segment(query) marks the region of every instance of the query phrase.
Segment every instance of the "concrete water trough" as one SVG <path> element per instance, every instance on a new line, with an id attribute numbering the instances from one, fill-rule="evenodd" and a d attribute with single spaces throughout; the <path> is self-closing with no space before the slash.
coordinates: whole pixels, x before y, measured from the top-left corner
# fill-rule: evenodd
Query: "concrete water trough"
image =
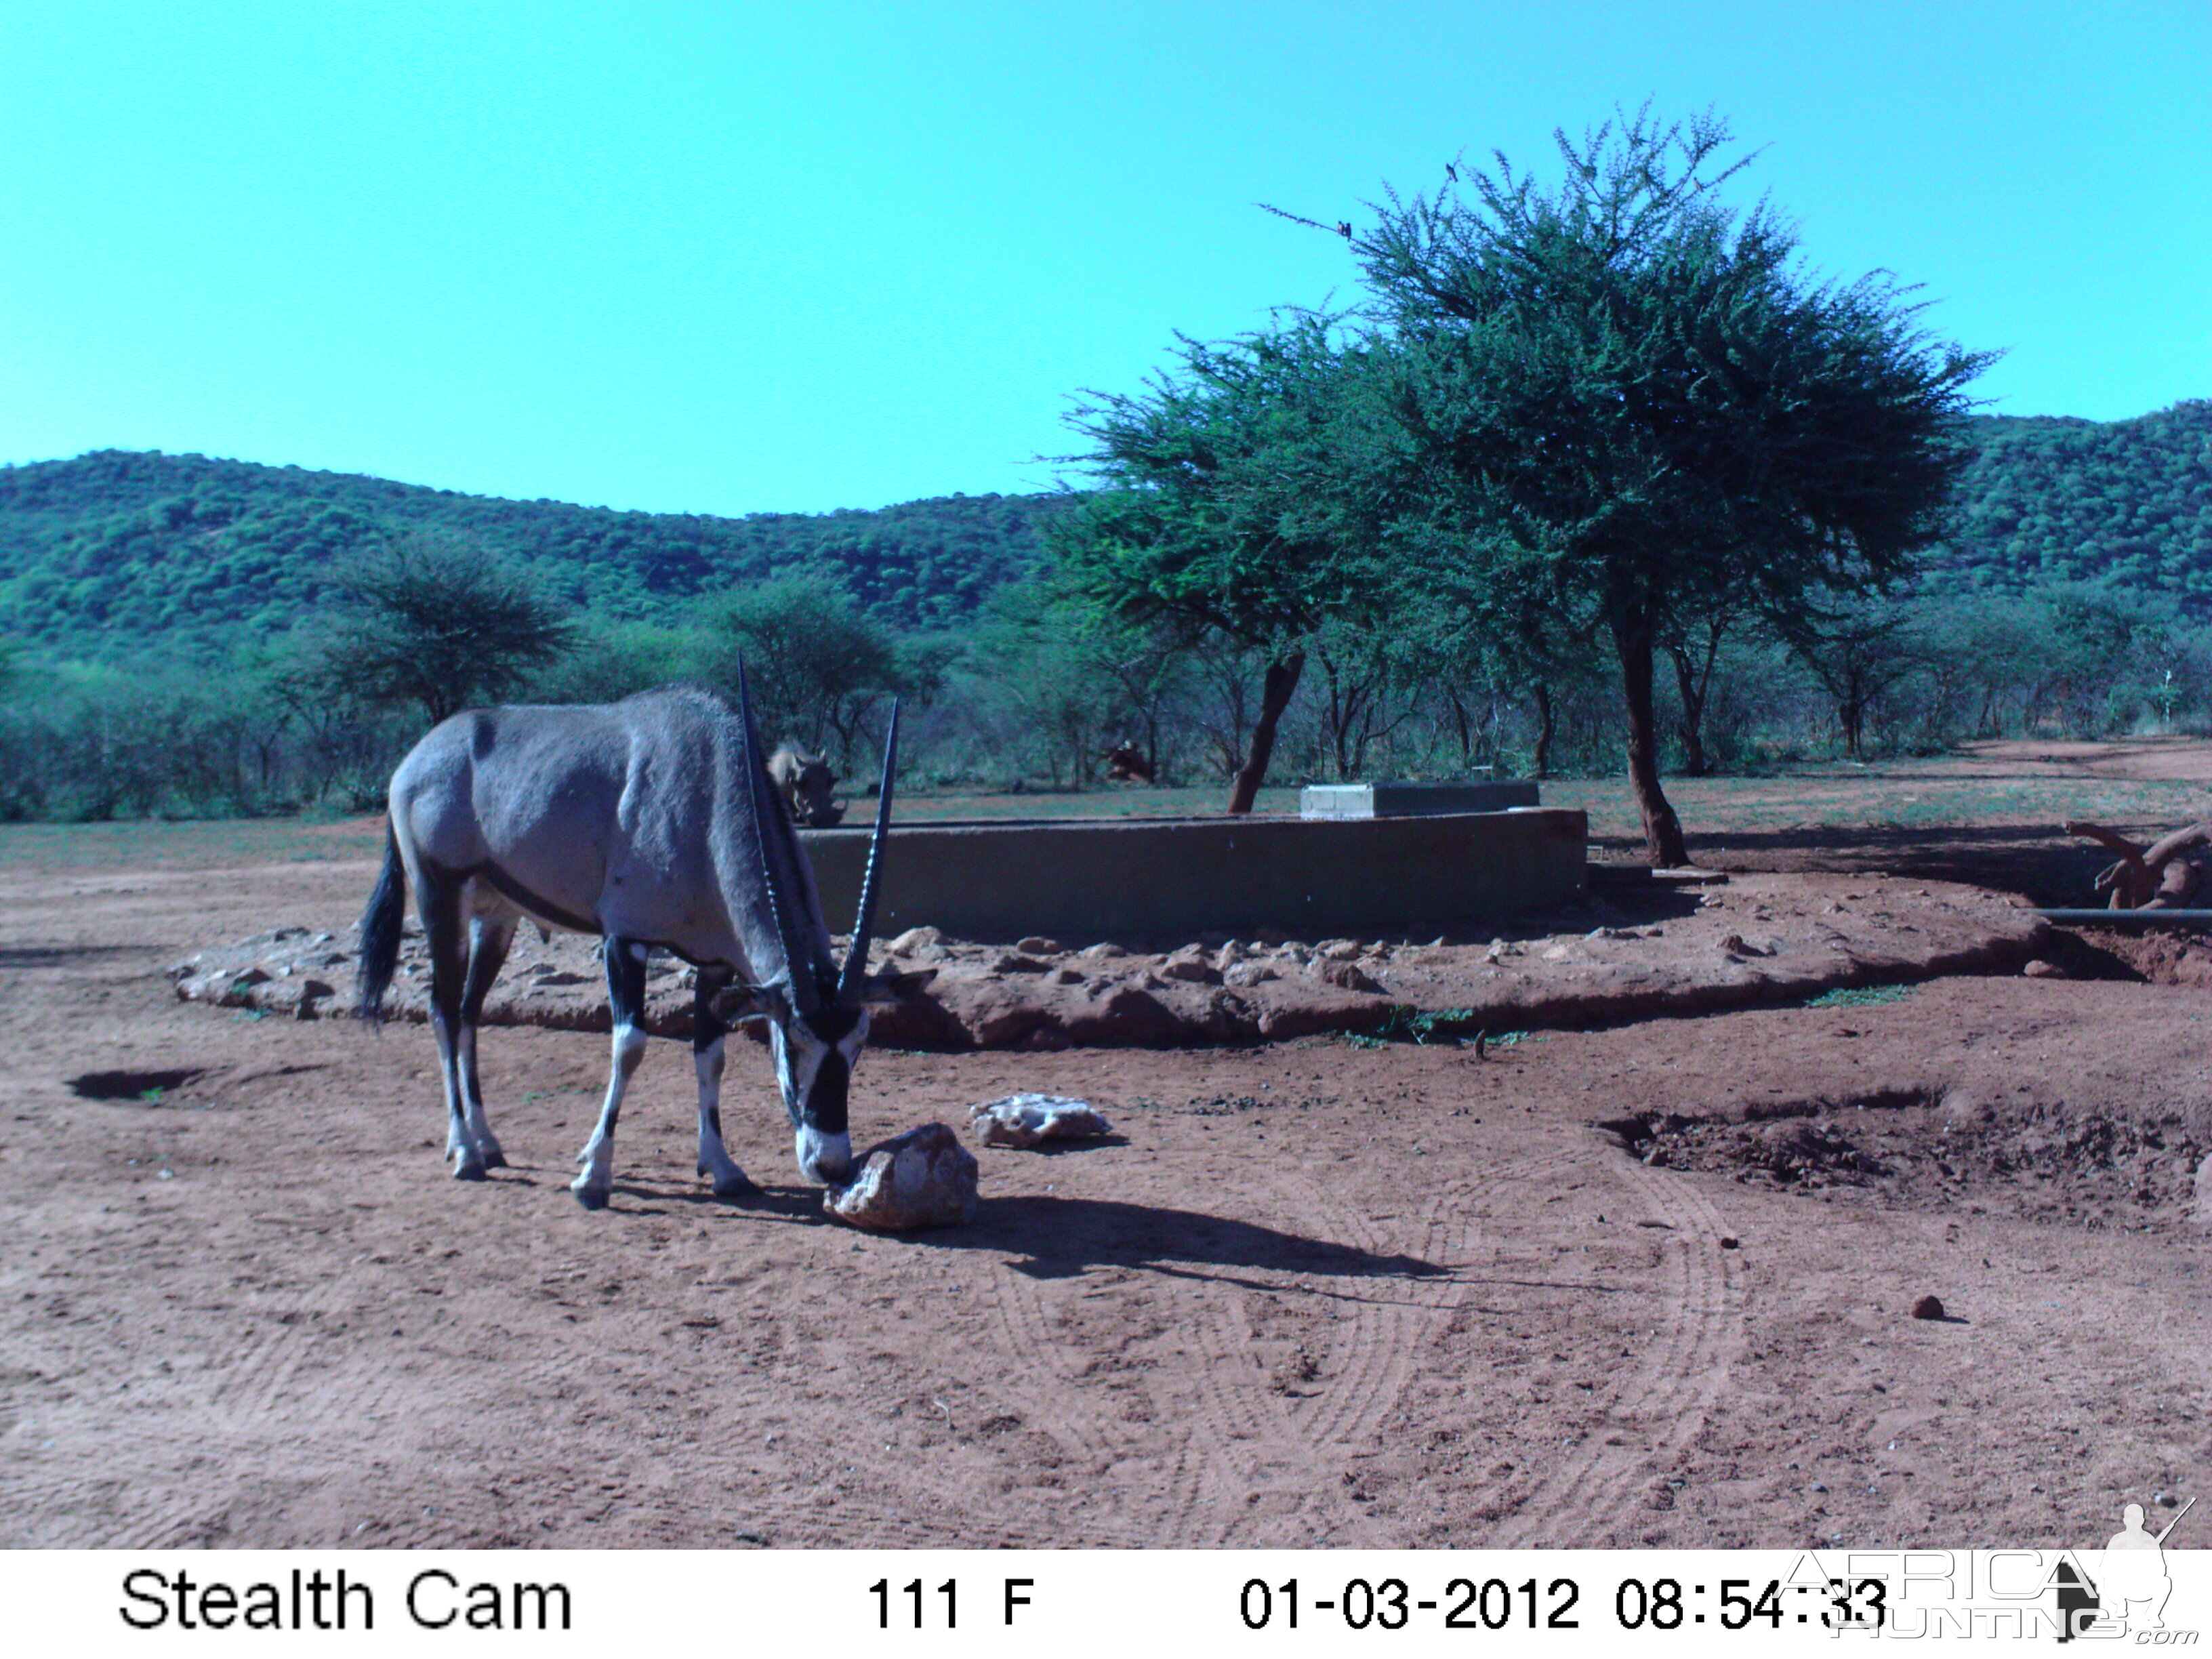
<path id="1" fill-rule="evenodd" d="M 1308 819 L 1281 817 L 894 823 L 876 930 L 880 939 L 925 924 L 961 938 L 995 940 L 1040 934 L 1073 941 L 1279 930 L 1296 939 L 1442 933 L 1458 925 L 1566 904 L 1584 894 L 1587 817 L 1579 810 L 1535 807 L 1419 816 Z M 801 832 L 832 928 L 847 927 L 855 910 L 869 831 L 858 827 Z"/>

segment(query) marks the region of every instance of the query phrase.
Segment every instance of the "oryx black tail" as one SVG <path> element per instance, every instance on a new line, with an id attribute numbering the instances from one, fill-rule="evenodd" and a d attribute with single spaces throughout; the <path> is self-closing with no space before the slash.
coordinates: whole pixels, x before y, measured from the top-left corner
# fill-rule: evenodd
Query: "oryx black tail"
<path id="1" fill-rule="evenodd" d="M 358 989 L 361 1018 L 374 1024 L 381 1019 L 381 1001 L 396 971 L 404 921 L 405 872 L 394 832 L 388 823 L 386 854 L 380 873 L 362 918 Z"/>

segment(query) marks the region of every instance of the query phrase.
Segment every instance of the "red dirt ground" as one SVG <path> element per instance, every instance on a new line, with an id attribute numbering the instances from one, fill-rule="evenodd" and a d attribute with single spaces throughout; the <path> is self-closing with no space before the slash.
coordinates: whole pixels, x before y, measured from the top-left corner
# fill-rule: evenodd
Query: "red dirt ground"
<path id="1" fill-rule="evenodd" d="M 692 1174 L 690 1068 L 679 1045 L 656 1044 L 624 1114 L 612 1208 L 586 1215 L 563 1190 L 605 1077 L 605 1040 L 583 1032 L 499 1028 L 483 1044 L 495 1121 L 516 1166 L 478 1187 L 443 1179 L 433 1054 L 421 1028 L 264 1017 L 178 1001 L 162 969 L 192 951 L 288 921 L 328 928 L 356 915 L 374 872 L 365 861 L 86 866 L 57 855 L 0 869 L 0 1030 L 9 1048 L 0 1162 L 0 1542 L 20 1546 L 2082 1545 L 2120 1505 L 2212 1487 L 2212 1255 L 2204 1225 L 2212 1024 L 2192 946 L 2102 937 L 2069 947 L 2076 979 L 1950 976 L 1882 999 L 1529 1033 L 1479 1060 L 1468 1048 L 1312 1037 L 1232 1049 L 870 1054 L 854 1085 L 856 1137 L 872 1139 L 1016 1089 L 1085 1096 L 1115 1121 L 1113 1142 L 1054 1155 L 981 1149 L 984 1205 L 973 1227 L 902 1237 L 866 1236 L 821 1218 L 757 1052 L 733 1057 L 724 1121 L 762 1196 L 718 1204 Z M 1959 876 L 1933 830 L 1919 854 L 1876 836 L 1773 836 L 1741 848 L 1734 866 Z M 2025 835 L 1972 843 L 2052 863 L 2090 855 Z M 2036 758 L 2083 778 L 2124 755 Z M 1987 884 L 2057 902 L 2029 880 Z"/>

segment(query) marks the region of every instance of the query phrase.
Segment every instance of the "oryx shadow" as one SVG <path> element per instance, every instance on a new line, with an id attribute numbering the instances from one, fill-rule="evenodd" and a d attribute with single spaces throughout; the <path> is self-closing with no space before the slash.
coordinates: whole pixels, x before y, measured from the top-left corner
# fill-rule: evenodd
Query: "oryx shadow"
<path id="1" fill-rule="evenodd" d="M 1337 1281 L 1372 1281 L 1377 1296 L 1387 1296 L 1389 1285 L 1447 1276 L 1449 1269 L 1408 1254 L 1385 1255 L 1248 1221 L 1170 1207 L 1047 1194 L 985 1198 L 969 1225 L 902 1235 L 917 1248 L 1004 1252 L 1011 1270 L 1038 1280 L 1072 1278 L 1092 1270 L 1119 1267 L 1177 1277 L 1223 1280 L 1256 1289 L 1280 1290 L 1279 1280 L 1250 1275 L 1302 1275 Z M 1360 1294 L 1339 1284 L 1337 1294 Z"/>
<path id="2" fill-rule="evenodd" d="M 1448 1277 L 1451 1269 L 1413 1255 L 1374 1252 L 1243 1220 L 1164 1206 L 1046 1194 L 984 1196 L 974 1220 L 967 1224 L 866 1235 L 915 1249 L 985 1251 L 1008 1255 L 1010 1270 L 1039 1280 L 1073 1278 L 1091 1270 L 1120 1267 L 1176 1277 L 1221 1280 L 1255 1289 L 1281 1290 L 1280 1274 L 1340 1281 L 1322 1294 L 1360 1295 L 1340 1281 L 1372 1281 L 1379 1299 L 1390 1285 Z M 850 1231 L 825 1213 L 820 1188 L 762 1185 L 734 1199 L 717 1199 L 698 1188 L 684 1189 L 617 1180 L 616 1196 L 648 1204 L 721 1209 L 752 1220 Z"/>
<path id="3" fill-rule="evenodd" d="M 1333 1300 L 1383 1303 L 1414 1284 L 1444 1279 L 1577 1293 L 1620 1294 L 1625 1287 L 1600 1283 L 1480 1275 L 1404 1253 L 1384 1254 L 1251 1222 L 1166 1206 L 1044 1194 L 983 1197 L 973 1222 L 962 1225 L 862 1234 L 825 1214 L 820 1187 L 762 1184 L 734 1198 L 719 1198 L 698 1186 L 617 1180 L 611 1211 L 647 1214 L 717 1211 L 750 1223 L 820 1228 L 913 1249 L 988 1252 L 1006 1256 L 1008 1270 L 1037 1280 L 1073 1279 L 1091 1271 L 1117 1268 L 1278 1293 L 1288 1288 Z"/>

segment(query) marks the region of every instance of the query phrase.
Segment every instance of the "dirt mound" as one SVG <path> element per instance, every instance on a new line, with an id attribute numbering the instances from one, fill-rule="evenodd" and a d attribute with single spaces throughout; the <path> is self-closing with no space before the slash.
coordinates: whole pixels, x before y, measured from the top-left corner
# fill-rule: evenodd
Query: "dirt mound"
<path id="1" fill-rule="evenodd" d="M 927 995 L 874 1018 L 876 1043 L 927 1051 L 1206 1047 L 1346 1031 L 1425 1042 L 1534 1028 L 1570 1028 L 1802 1000 L 1828 989 L 1964 973 L 2008 973 L 2054 945 L 2054 933 L 2023 907 L 1972 888 L 1871 876 L 1756 875 L 1685 883 L 1645 881 L 1603 885 L 1573 909 L 1514 918 L 1480 939 L 1294 940 L 1279 933 L 1071 944 L 1035 937 L 1006 945 L 951 939 L 924 927 L 885 942 L 893 965 L 938 970 Z M 182 998 L 307 1019 L 354 1012 L 357 934 L 349 927 L 291 924 L 195 955 L 168 970 Z M 605 1031 L 609 1023 L 597 940 L 562 935 L 520 939 L 485 1006 L 485 1023 Z M 658 1036 L 689 1036 L 694 971 L 665 957 L 648 968 L 647 1029 Z M 402 1018 L 423 1018 L 428 973 L 419 935 L 409 935 L 386 1010 Z"/>
<path id="2" fill-rule="evenodd" d="M 2057 930 L 2051 948 L 2044 952 L 2068 977 L 2212 988 L 2212 945 L 2199 933 L 2187 931 L 2144 931 L 2086 926 Z"/>

